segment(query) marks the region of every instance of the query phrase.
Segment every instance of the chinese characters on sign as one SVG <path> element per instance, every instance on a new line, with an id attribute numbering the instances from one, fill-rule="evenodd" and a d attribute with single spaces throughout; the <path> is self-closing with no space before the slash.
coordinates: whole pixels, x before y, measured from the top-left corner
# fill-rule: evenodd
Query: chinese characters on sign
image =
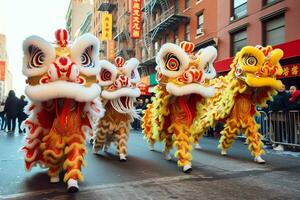
<path id="1" fill-rule="evenodd" d="M 294 64 L 290 65 L 282 66 L 283 70 L 283 74 L 279 77 L 281 78 L 285 78 L 290 77 L 300 76 L 300 65 L 298 64 Z"/>
<path id="2" fill-rule="evenodd" d="M 106 13 L 102 13 L 102 35 L 101 39 L 104 40 L 112 40 L 112 14 Z"/>
<path id="3" fill-rule="evenodd" d="M 131 0 L 131 7 L 130 24 L 130 34 L 131 38 L 132 38 L 136 39 L 141 37 L 141 20 L 142 16 L 141 9 L 141 1 L 143 0 Z"/>
<path id="4" fill-rule="evenodd" d="M 111 61 L 113 61 L 115 57 L 114 48 L 115 48 L 114 41 L 115 40 L 111 40 L 107 41 L 107 59 Z"/>

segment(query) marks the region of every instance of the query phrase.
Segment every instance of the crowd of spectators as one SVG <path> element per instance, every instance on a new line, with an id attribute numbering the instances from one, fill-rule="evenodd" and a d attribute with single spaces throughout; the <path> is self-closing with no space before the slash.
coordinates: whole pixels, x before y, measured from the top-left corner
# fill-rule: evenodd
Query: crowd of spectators
<path id="1" fill-rule="evenodd" d="M 145 97 L 147 98 L 141 98 L 137 99 L 137 101 L 135 103 L 135 108 L 139 114 L 141 118 L 143 115 L 143 111 L 147 109 L 147 106 L 150 102 L 150 97 Z M 135 131 L 136 130 L 140 131 L 141 129 L 141 120 L 139 119 L 134 119 L 133 124 L 132 122 L 132 127 Z"/>
<path id="2" fill-rule="evenodd" d="M 27 118 L 27 114 L 24 111 L 24 107 L 29 103 L 25 100 L 25 96 L 23 95 L 22 94 L 20 98 L 16 97 L 14 90 L 10 90 L 7 98 L 1 102 L 0 108 L 0 112 L 1 124 L 0 126 L 1 130 L 7 131 L 7 133 L 13 133 L 15 132 L 17 120 L 18 120 L 18 129 L 19 133 L 22 133 L 26 131 L 20 127 L 23 121 Z"/>

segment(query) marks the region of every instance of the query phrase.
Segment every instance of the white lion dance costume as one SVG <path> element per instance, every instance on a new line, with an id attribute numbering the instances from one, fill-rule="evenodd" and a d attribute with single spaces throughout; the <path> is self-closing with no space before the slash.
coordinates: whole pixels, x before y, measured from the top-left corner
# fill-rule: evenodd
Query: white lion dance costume
<path id="1" fill-rule="evenodd" d="M 84 156 L 86 154 L 85 139 L 85 131 L 91 132 L 91 125 L 89 121 L 89 117 L 101 117 L 103 111 L 99 97 L 101 89 L 97 83 L 96 77 L 100 70 L 98 58 L 99 46 L 97 38 L 89 34 L 84 35 L 77 39 L 72 45 L 68 41 L 68 34 L 66 30 L 60 29 L 55 34 L 57 42 L 52 44 L 37 36 L 32 36 L 26 39 L 23 44 L 24 55 L 23 74 L 28 77 L 27 81 L 28 85 L 25 90 L 26 94 L 32 102 L 28 107 L 30 114 L 25 123 L 29 130 L 26 145 L 22 148 L 25 152 L 25 158 L 26 170 L 29 170 L 37 164 L 48 168 L 48 173 L 50 177 L 50 182 L 59 182 L 59 173 L 65 169 L 64 181 L 68 183 L 68 192 L 74 192 L 78 191 L 78 180 L 83 181 L 83 176 L 81 170 L 81 166 L 85 165 Z"/>
<path id="2" fill-rule="evenodd" d="M 196 53 L 192 53 L 194 49 L 194 43 L 182 42 L 179 46 L 174 44 L 168 43 L 162 46 L 156 58 L 157 68 L 157 80 L 159 84 L 156 87 L 156 95 L 152 103 L 148 107 L 143 118 L 143 127 L 145 136 L 150 144 L 152 150 L 155 141 L 164 141 L 165 144 L 163 154 L 166 160 L 172 159 L 169 153 L 174 144 L 177 149 L 176 155 L 178 158 L 178 165 L 183 168 L 184 173 L 191 170 L 191 162 L 192 158 L 191 153 L 193 141 L 191 126 L 196 115 L 196 103 L 204 101 L 205 98 L 214 96 L 214 87 L 205 85 L 207 81 L 215 77 L 216 73 L 212 64 L 218 54 L 214 47 L 209 47 L 200 50 Z"/>
<path id="3" fill-rule="evenodd" d="M 118 56 L 115 60 L 116 66 L 105 60 L 100 61 L 101 70 L 99 78 L 99 83 L 103 88 L 101 96 L 106 109 L 105 116 L 99 121 L 94 140 L 93 151 L 96 153 L 104 148 L 104 151 L 107 151 L 111 143 L 115 143 L 118 155 L 119 155 L 120 161 L 126 161 L 127 153 L 128 155 L 127 145 L 130 129 L 130 123 L 133 119 L 139 117 L 137 114 L 133 104 L 137 96 L 140 96 L 140 91 L 136 84 L 141 80 L 137 69 L 139 62 L 137 59 L 133 58 L 125 62 L 124 58 Z"/>

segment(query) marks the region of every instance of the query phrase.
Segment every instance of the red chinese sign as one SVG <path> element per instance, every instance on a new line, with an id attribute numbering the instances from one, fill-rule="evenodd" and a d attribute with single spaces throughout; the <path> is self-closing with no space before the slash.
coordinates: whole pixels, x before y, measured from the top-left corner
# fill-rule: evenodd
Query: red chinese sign
<path id="1" fill-rule="evenodd" d="M 5 65 L 6 65 L 5 61 L 0 61 L 0 81 L 4 81 L 5 79 Z"/>
<path id="2" fill-rule="evenodd" d="M 141 22 L 142 18 L 141 5 L 142 0 L 131 0 L 131 7 L 130 24 L 130 34 L 131 38 L 132 38 L 136 39 L 141 37 Z"/>
<path id="3" fill-rule="evenodd" d="M 288 65 L 282 66 L 283 70 L 283 74 L 280 76 L 279 77 L 279 78 L 283 78 L 292 77 L 300 76 L 300 64 L 290 64 L 292 65 Z"/>

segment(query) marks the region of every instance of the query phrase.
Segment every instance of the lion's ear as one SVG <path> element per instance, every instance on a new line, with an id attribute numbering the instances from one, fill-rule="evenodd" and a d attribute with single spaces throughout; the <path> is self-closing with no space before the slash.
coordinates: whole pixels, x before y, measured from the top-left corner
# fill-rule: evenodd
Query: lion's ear
<path id="1" fill-rule="evenodd" d="M 38 36 L 29 36 L 23 43 L 23 50 L 24 54 L 23 61 L 23 74 L 28 77 L 39 75 L 46 73 L 51 63 L 55 58 L 55 50 L 53 46 L 48 42 L 42 38 Z"/>

